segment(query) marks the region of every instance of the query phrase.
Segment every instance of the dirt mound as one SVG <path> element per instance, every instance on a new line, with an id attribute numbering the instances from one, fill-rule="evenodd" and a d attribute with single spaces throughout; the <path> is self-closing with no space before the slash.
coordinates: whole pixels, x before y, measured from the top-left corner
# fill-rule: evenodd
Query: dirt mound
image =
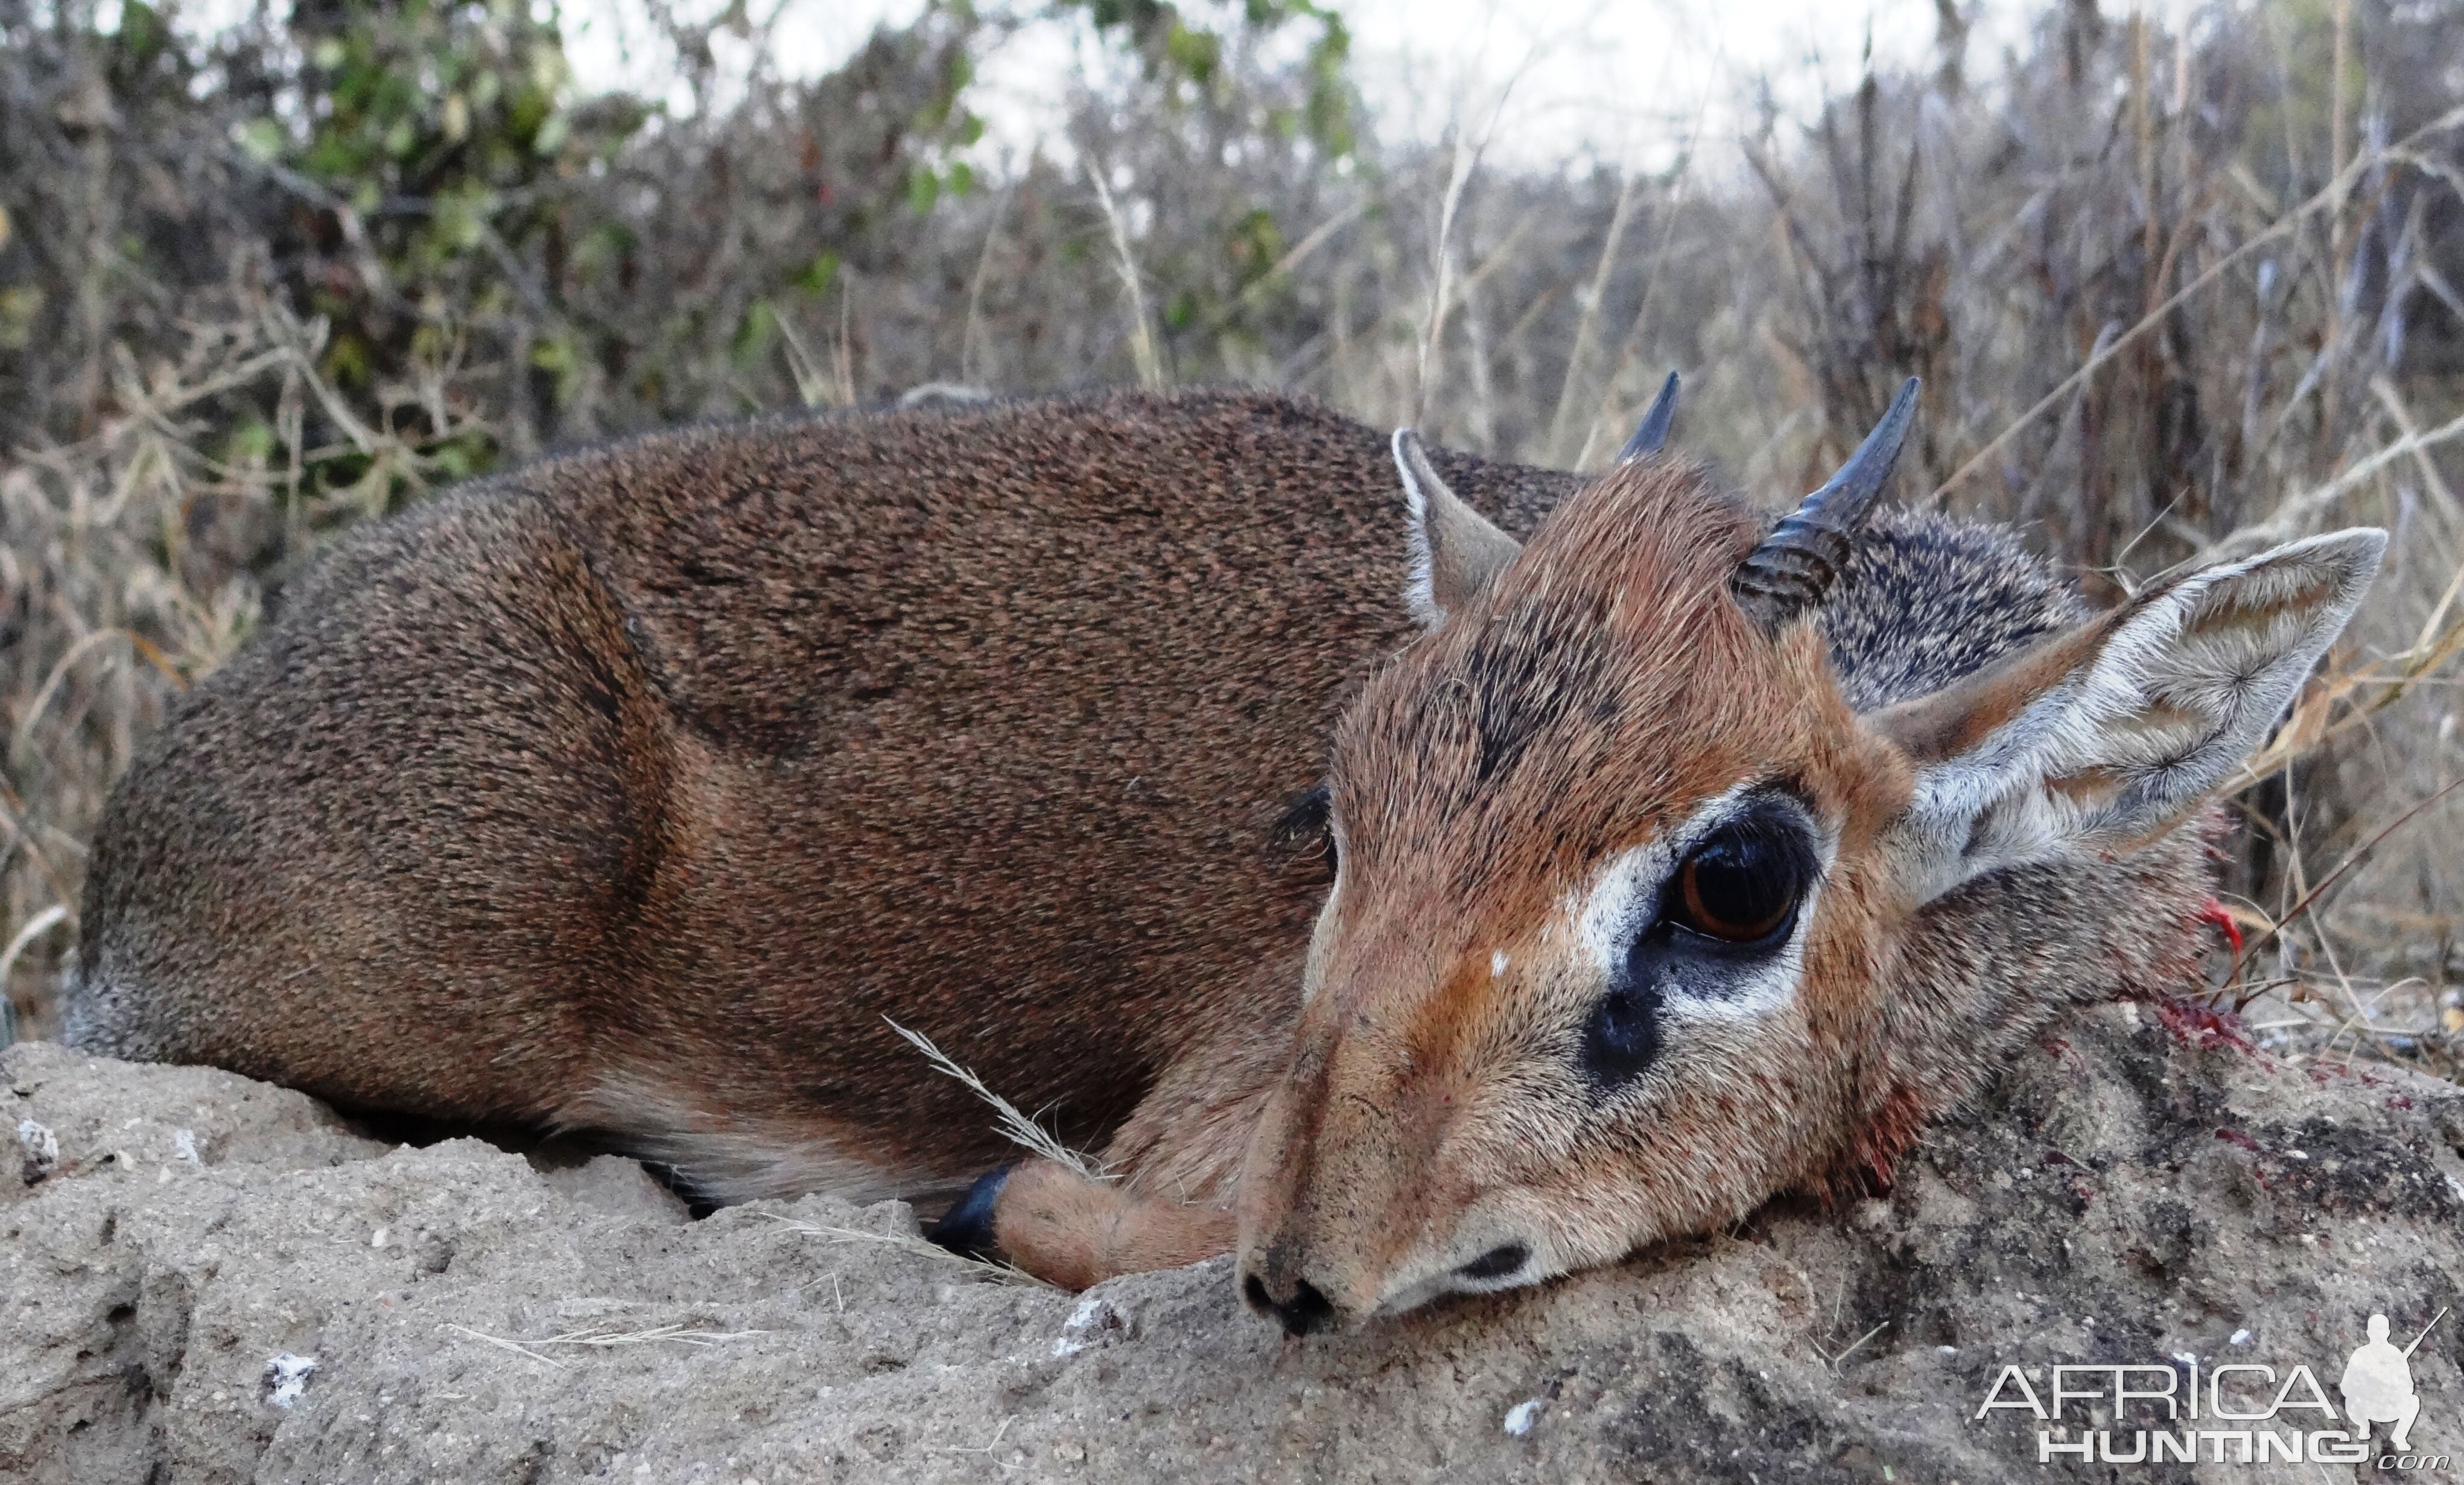
<path id="1" fill-rule="evenodd" d="M 1903 1164 L 1895 1191 L 1836 1214 L 1782 1203 L 1735 1232 L 1518 1295 L 1451 1303 L 1360 1335 L 1289 1341 L 1236 1305 L 1223 1260 L 1068 1294 L 1001 1281 L 918 1244 L 908 1209 L 814 1199 L 729 1209 L 697 1223 L 629 1161 L 547 1169 L 471 1139 L 412 1149 L 372 1141 L 307 1097 L 209 1070 L 130 1066 L 29 1043 L 0 1057 L 0 1477 L 43 1481 L 1571 1480 L 1968 1480 L 1973 1485 L 2035 1471 L 2047 1442 L 2127 1451 L 2133 1436 L 2092 1399 L 2050 1424 L 2019 1405 L 2003 1368 L 2034 1368 L 2032 1394 L 2048 1407 L 2054 1364 L 2135 1364 L 2141 1392 L 2238 1362 L 2273 1372 L 2228 1374 L 2229 1406 L 2307 1365 L 2330 1397 L 2371 1313 L 2388 1314 L 2398 1345 L 2464 1296 L 2464 1092 L 2394 1070 L 2281 1066 L 2182 1014 L 2118 1005 L 2084 1014 L 2013 1068 L 1975 1114 L 1939 1126 Z M 2464 1324 L 2452 1315 L 2413 1352 L 2414 1452 L 2464 1453 Z M 2337 1477 L 2366 1466 L 2220 1466 L 2201 1444 L 2199 1478 Z M 2314 1409 L 2273 1420 L 2286 1436 L 2341 1426 Z"/>

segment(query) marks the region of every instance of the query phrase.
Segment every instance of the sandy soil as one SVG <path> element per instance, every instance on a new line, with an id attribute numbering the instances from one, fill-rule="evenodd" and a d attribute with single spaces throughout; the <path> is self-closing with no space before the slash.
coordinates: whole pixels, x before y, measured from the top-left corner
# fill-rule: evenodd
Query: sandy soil
<path id="1" fill-rule="evenodd" d="M 2007 1364 L 2101 1363 L 2308 1365 L 2331 1392 L 2370 1312 L 2387 1312 L 2401 1341 L 2464 1294 L 2464 1092 L 2389 1068 L 2294 1069 L 2146 1006 L 2093 1010 L 2019 1062 L 1981 1108 L 1929 1134 L 1890 1194 L 1837 1213 L 1781 1202 L 1734 1232 L 1517 1295 L 1452 1304 L 1358 1335 L 1288 1341 L 1235 1304 L 1224 1261 L 1115 1281 L 1081 1297 L 997 1280 L 916 1245 L 908 1209 L 818 1199 L 725 1210 L 697 1223 L 633 1164 L 609 1157 L 555 1171 L 470 1139 L 417 1149 L 378 1143 L 306 1097 L 209 1070 L 129 1066 L 33 1043 L 0 1053 L 0 1477 L 30 1482 L 217 1481 L 1859 1480 L 1985 1482 L 2024 1476 L 2230 1480 L 2383 1477 L 2369 1465 L 2039 1466 L 2039 1420 L 2015 1407 L 1975 1416 Z M 2423 1408 L 2412 1449 L 2464 1454 L 2464 1322 L 2451 1314 L 2410 1360 Z M 2058 1442 L 2111 1422 L 2074 1402 Z"/>

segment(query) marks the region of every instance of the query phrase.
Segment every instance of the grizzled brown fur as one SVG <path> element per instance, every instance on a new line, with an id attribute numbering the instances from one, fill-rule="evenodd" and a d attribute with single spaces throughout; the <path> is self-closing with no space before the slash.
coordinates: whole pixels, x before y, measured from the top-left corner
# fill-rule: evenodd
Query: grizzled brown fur
<path id="1" fill-rule="evenodd" d="M 868 1165 L 835 1184 L 883 1192 L 948 1186 L 1001 1155 L 974 1096 L 925 1067 L 883 1018 L 915 1029 L 1078 1141 L 1101 1142 L 1177 1058 L 1297 993 L 1286 963 L 1305 942 L 1322 874 L 1267 848 L 1271 824 L 1322 775 L 1326 736 L 1342 696 L 1415 632 L 1399 602 L 1407 536 L 1384 436 L 1309 403 L 1263 394 L 1128 396 L 673 432 L 555 458 L 473 486 L 342 542 L 253 645 L 187 698 L 117 790 L 96 843 L 73 1036 L 119 1055 L 217 1063 L 363 1108 L 654 1136 L 673 1124 L 820 1134 Z M 1455 457 L 1445 473 L 1491 514 L 1522 530 L 1577 483 L 1571 477 Z M 806 1174 L 684 1168 L 728 1197 L 812 1184 Z"/>

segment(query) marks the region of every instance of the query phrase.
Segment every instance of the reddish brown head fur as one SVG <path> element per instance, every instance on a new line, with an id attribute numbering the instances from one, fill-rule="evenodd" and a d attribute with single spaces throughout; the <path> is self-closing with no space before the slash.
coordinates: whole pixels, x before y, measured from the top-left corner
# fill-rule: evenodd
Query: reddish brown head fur
<path id="1" fill-rule="evenodd" d="M 1291 1078 L 1268 1107 L 1243 1185 L 1266 1280 L 1339 1230 L 1356 1251 L 1319 1286 L 1339 1312 L 1360 1314 L 1416 1299 L 1445 1272 L 1518 1243 L 1551 1272 L 1623 1251 L 1637 1237 L 1636 1197 L 1678 1227 L 1737 1213 L 1810 1152 L 1782 1152 L 1771 1115 L 1812 1099 L 1839 1102 L 1830 1049 L 1854 1038 L 1859 1007 L 1814 1004 L 1785 1036 L 1763 1038 L 1749 1086 L 1675 1089 L 1640 1121 L 1602 1108 L 1577 1066 L 1581 1013 L 1599 991 L 1577 963 L 1579 896 L 1603 863 L 1669 836 L 1714 798 L 1748 785 L 1786 790 L 1852 849 L 1825 894 L 1857 902 L 1854 856 L 1906 796 L 1896 755 L 1858 729 L 1811 629 L 1771 644 L 1731 598 L 1727 577 L 1760 534 L 1749 511 L 1709 495 L 1695 470 L 1656 464 L 1619 471 L 1563 510 L 1479 600 L 1380 672 L 1336 731 L 1331 777 L 1342 876 L 1325 913 Z M 1864 914 L 1837 906 L 1806 952 L 1815 966 L 1872 956 Z M 1525 1209 L 1490 1232 L 1451 1230 L 1482 1200 Z M 1658 1152 L 1656 1190 L 1635 1188 L 1638 1159 Z M 1531 1231 L 1538 1213 L 1579 1211 L 1585 1220 Z M 1411 1266 L 1406 1256 L 1434 1242 L 1446 1262 Z M 1872 976 L 1833 972 L 1818 983 L 1852 989 Z"/>
<path id="2" fill-rule="evenodd" d="M 1931 698 L 1860 718 L 1816 623 L 1760 624 L 1730 583 L 1760 524 L 1688 469 L 1658 464 L 1618 470 L 1567 503 L 1523 549 L 1485 571 L 1445 573 L 1443 552 L 1481 549 L 1459 534 L 1429 544 L 1442 622 L 1374 678 L 1336 729 L 1331 781 L 1339 877 L 1317 924 L 1293 1061 L 1264 1108 L 1242 1178 L 1243 1290 L 1295 1330 L 1406 1308 L 1444 1290 L 1490 1290 L 1612 1258 L 1651 1238 L 1733 1220 L 1776 1190 L 1881 1172 L 1932 1109 L 1971 1090 L 1979 1065 L 2081 992 L 2041 984 L 2039 943 L 2006 942 L 2036 923 L 2100 994 L 2174 962 L 2198 867 L 2170 833 L 2256 729 L 2215 697 L 2217 677 L 2257 676 L 2253 702 L 2306 667 L 2365 583 L 2376 538 L 2339 539 L 2277 557 L 2300 578 L 2228 569 L 2197 579 L 2258 595 L 2266 644 L 2239 617 L 2214 625 L 2224 655 L 2158 593 L 2035 646 L 2034 614 L 2008 613 L 1972 681 L 1923 675 Z M 1751 933 L 1703 906 L 1702 883 L 1787 904 Z M 2100 898 L 2154 888 L 2155 922 L 2131 934 L 2092 911 Z M 2082 774 L 2141 780 L 2139 802 L 2075 787 Z M 2150 758 L 2143 741 L 2190 714 L 2200 729 Z M 1921 648 L 1935 637 L 1903 625 L 1896 638 Z M 2104 841 L 2137 852 L 2118 873 Z"/>

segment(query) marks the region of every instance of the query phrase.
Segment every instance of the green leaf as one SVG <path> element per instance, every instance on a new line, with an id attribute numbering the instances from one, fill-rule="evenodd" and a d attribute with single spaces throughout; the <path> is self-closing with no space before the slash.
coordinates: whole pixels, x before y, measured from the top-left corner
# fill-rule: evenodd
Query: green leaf
<path id="1" fill-rule="evenodd" d="M 1286 249 L 1285 239 L 1270 211 L 1259 207 L 1245 214 L 1234 230 L 1228 247 L 1241 282 L 1244 287 L 1268 275 L 1282 258 Z"/>
<path id="2" fill-rule="evenodd" d="M 120 27 L 117 37 L 118 44 L 137 69 L 153 62 L 170 38 L 169 30 L 157 11 L 141 0 L 123 0 Z"/>
<path id="3" fill-rule="evenodd" d="M 825 251 L 816 255 L 796 281 L 796 286 L 807 293 L 817 297 L 826 294 L 834 281 L 840 266 L 840 259 L 834 252 Z"/>
<path id="4" fill-rule="evenodd" d="M 553 374 L 556 401 L 561 406 L 568 403 L 578 383 L 581 359 L 569 338 L 558 334 L 534 343 L 530 356 L 531 366 Z"/>
<path id="5" fill-rule="evenodd" d="M 1164 50 L 1167 59 L 1194 82 L 1203 85 L 1212 79 L 1221 64 L 1221 41 L 1216 35 L 1175 22 L 1166 38 Z"/>
<path id="6" fill-rule="evenodd" d="M 250 464 L 262 465 L 271 455 L 276 445 L 276 436 L 273 428 L 260 419 L 252 418 L 232 431 L 226 440 L 222 459 L 225 464 Z"/>
<path id="7" fill-rule="evenodd" d="M 732 353 L 738 366 L 754 365 L 764 357 L 778 335 L 778 322 L 775 313 L 766 302 L 756 301 L 746 312 L 732 344 Z"/>
<path id="8" fill-rule="evenodd" d="M 38 287 L 19 286 L 0 290 L 0 348 L 22 349 L 31 343 L 36 321 L 47 299 Z"/>
<path id="9" fill-rule="evenodd" d="M 287 142 L 280 124 L 270 117 L 246 121 L 236 129 L 237 143 L 250 156 L 261 164 L 270 164 L 279 159 L 284 152 Z"/>
<path id="10" fill-rule="evenodd" d="M 371 369 L 367 344 L 355 334 L 342 334 L 331 343 L 323 358 L 323 372 L 330 382 L 348 388 L 358 388 L 366 383 Z"/>

